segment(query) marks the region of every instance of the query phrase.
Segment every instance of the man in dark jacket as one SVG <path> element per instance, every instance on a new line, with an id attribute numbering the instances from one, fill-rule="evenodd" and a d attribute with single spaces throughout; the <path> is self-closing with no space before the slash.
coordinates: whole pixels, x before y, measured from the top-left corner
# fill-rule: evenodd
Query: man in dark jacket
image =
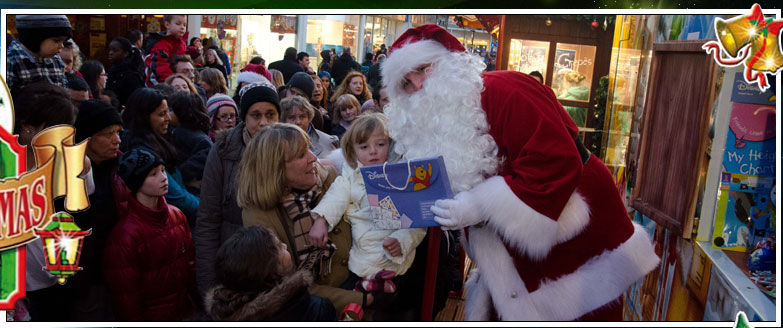
<path id="1" fill-rule="evenodd" d="M 342 55 L 334 61 L 330 72 L 335 81 L 335 85 L 339 86 L 347 74 L 352 70 L 361 71 L 361 66 L 351 56 L 350 47 L 344 47 L 343 50 Z"/>
<path id="2" fill-rule="evenodd" d="M 74 302 L 65 302 L 73 309 L 71 318 L 63 318 L 78 321 L 113 321 L 112 310 L 108 307 L 109 301 L 104 280 L 103 257 L 107 239 L 119 217 L 115 198 L 125 198 L 114 194 L 125 186 L 116 175 L 119 154 L 120 134 L 122 130 L 122 120 L 117 110 L 110 105 L 98 100 L 86 100 L 80 104 L 78 115 L 74 124 L 76 130 L 75 141 L 79 143 L 90 136 L 85 153 L 90 158 L 95 190 L 89 197 L 90 207 L 85 211 L 72 214 L 77 225 L 83 230 L 92 229 L 91 235 L 84 240 L 79 264 L 84 269 L 68 281 L 67 287 L 72 293 Z"/>
<path id="3" fill-rule="evenodd" d="M 294 47 L 290 47 L 285 50 L 284 59 L 271 63 L 268 67 L 268 69 L 276 69 L 280 71 L 283 75 L 284 81 L 287 84 L 292 76 L 297 72 L 303 72 L 304 70 L 297 60 L 297 51 Z"/>

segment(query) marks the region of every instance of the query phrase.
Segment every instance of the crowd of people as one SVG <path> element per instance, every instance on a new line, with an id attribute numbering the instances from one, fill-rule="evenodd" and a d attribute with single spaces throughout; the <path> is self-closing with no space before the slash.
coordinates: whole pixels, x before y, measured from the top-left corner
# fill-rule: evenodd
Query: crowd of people
<path id="1" fill-rule="evenodd" d="M 26 146 L 36 133 L 56 124 L 73 124 L 77 143 L 87 140 L 84 179 L 88 182 L 90 209 L 72 214 L 82 230 L 93 229 L 82 248 L 81 271 L 62 286 L 45 270 L 42 245 L 28 243 L 27 297 L 17 305 L 35 321 L 318 320 L 419 320 L 428 255 L 438 256 L 433 315 L 443 308 L 448 292 L 463 289 L 457 242 L 467 228 L 472 246 L 464 248 L 484 271 L 471 273 L 467 319 L 575 320 L 592 311 L 615 319 L 622 289 L 657 265 L 657 257 L 629 219 L 604 165 L 580 149 L 575 126 L 551 93 L 526 74 L 507 72 L 481 75 L 486 65 L 441 28 L 429 24 L 408 31 L 388 50 L 384 47 L 361 66 L 346 46 L 339 55 L 325 49 L 317 72 L 311 69 L 309 55 L 288 47 L 282 60 L 268 64 L 259 56 L 244 65 L 232 87 L 229 61 L 215 39 L 187 39 L 185 15 L 165 15 L 164 32 L 146 35 L 133 31 L 109 42 L 109 68 L 83 55 L 72 39 L 72 28 L 65 15 L 16 15 L 18 39 L 10 42 L 7 52 L 8 81 L 16 111 L 15 133 Z M 359 169 L 364 166 L 443 154 L 456 198 L 436 202 L 431 208 L 444 233 L 439 253 L 427 253 L 428 232 L 423 229 L 376 230 Z M 547 307 L 555 302 L 538 294 L 576 272 L 589 278 L 599 297 L 585 302 L 581 286 L 561 287 L 562 296 L 577 304 L 564 313 Z M 607 282 L 593 281 L 597 272 L 620 265 L 634 272 Z M 517 289 L 507 295 L 500 282 Z M 28 168 L 35 167 L 34 156 L 28 156 Z M 612 232 L 600 230 L 602 224 L 614 227 Z"/>
<path id="2" fill-rule="evenodd" d="M 61 287 L 46 271 L 28 270 L 27 298 L 18 304 L 36 321 L 187 320 L 336 320 L 349 303 L 358 304 L 368 316 L 383 320 L 418 320 L 426 252 L 415 252 L 427 233 L 422 228 L 362 236 L 373 224 L 357 168 L 400 158 L 394 153 L 382 109 L 388 102 L 378 68 L 385 55 L 380 53 L 368 79 L 346 47 L 340 56 L 333 54 L 314 71 L 307 53 L 288 48 L 282 60 L 268 64 L 256 56 L 241 69 L 231 94 L 229 61 L 214 39 L 187 38 L 185 15 L 165 15 L 165 32 L 145 35 L 134 29 L 108 43 L 108 67 L 80 52 L 67 17 L 59 15 L 17 15 L 18 40 L 11 40 L 7 51 L 8 83 L 16 105 L 16 131 L 22 144 L 29 145 L 35 134 L 58 123 L 75 125 L 77 142 L 88 140 L 85 176 L 91 180 L 90 210 L 72 214 L 80 228 L 93 230 L 83 247 L 80 265 L 85 269 Z M 454 242 L 443 247 L 442 270 L 453 271 L 439 283 L 439 308 L 443 307 L 447 291 L 461 288 Z M 44 266 L 43 248 L 31 242 L 27 268 Z M 72 292 L 73 303 L 55 306 L 52 300 Z"/>

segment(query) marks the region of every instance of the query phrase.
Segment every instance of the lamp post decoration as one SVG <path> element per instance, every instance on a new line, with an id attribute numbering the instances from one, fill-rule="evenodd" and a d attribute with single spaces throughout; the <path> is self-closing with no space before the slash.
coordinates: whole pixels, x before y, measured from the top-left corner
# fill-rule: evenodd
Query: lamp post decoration
<path id="1" fill-rule="evenodd" d="M 52 221 L 43 229 L 36 229 L 35 234 L 39 236 L 43 245 L 46 262 L 46 266 L 42 268 L 56 277 L 59 284 L 64 285 L 68 278 L 74 275 L 83 268 L 78 266 L 83 243 L 85 237 L 91 234 L 91 229 L 83 231 L 75 224 L 72 216 L 64 212 L 60 212 L 52 215 Z"/>

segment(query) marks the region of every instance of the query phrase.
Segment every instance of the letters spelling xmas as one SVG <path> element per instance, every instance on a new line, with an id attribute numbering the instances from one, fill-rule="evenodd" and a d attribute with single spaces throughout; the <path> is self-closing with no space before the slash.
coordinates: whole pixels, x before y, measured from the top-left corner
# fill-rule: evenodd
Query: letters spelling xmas
<path id="1" fill-rule="evenodd" d="M 65 209 L 74 212 L 83 210 L 89 207 L 85 183 L 79 176 L 84 168 L 84 159 L 86 147 L 86 141 L 77 145 L 73 144 L 74 128 L 65 124 L 45 129 L 33 138 L 32 145 L 39 167 L 33 171 L 25 173 L 18 178 L 9 178 L 0 180 L 0 250 L 13 248 L 35 239 L 34 229 L 43 229 L 50 221 L 53 210 L 53 200 L 65 195 Z M 25 149 L 16 144 L 16 148 L 23 153 Z M 20 165 L 24 165 L 24 161 L 20 161 Z"/>
<path id="2" fill-rule="evenodd" d="M 26 233 L 30 233 L 34 229 L 38 227 L 47 217 L 49 202 L 46 191 L 47 177 L 42 175 L 37 177 L 31 184 L 20 184 L 15 188 L 5 189 L 5 184 L 0 184 L 0 240 L 5 239 L 15 239 Z"/>

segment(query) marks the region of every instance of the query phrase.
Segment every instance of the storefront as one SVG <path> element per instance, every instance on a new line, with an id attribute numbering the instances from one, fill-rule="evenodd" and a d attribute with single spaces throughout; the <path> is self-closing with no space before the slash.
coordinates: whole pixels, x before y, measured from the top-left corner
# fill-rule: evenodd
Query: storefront
<path id="1" fill-rule="evenodd" d="M 763 92 L 743 79 L 742 67 L 721 68 L 701 48 L 705 42 L 716 39 L 713 15 L 626 15 L 617 17 L 606 103 L 602 158 L 615 176 L 621 193 L 628 196 L 629 211 L 636 222 L 646 227 L 661 259 L 661 265 L 625 293 L 624 319 L 635 321 L 734 321 L 738 311 L 744 311 L 749 321 L 776 321 L 775 260 L 778 251 L 775 244 L 776 217 L 775 138 L 775 87 Z"/>
<path id="2" fill-rule="evenodd" d="M 306 48 L 304 51 L 310 55 L 310 66 L 314 71 L 317 70 L 322 61 L 320 54 L 322 50 L 334 50 L 334 53 L 340 55 L 345 47 L 350 47 L 353 56 L 357 56 L 359 29 L 361 21 L 361 15 L 307 15 Z"/>
<path id="3" fill-rule="evenodd" d="M 361 57 L 362 62 L 365 55 L 369 53 L 374 54 L 380 49 L 381 45 L 386 45 L 387 48 L 391 46 L 398 36 L 402 34 L 406 29 L 406 15 L 386 15 L 372 16 L 365 16 L 363 51 L 360 57 L 357 53 L 357 58 Z"/>
<path id="4" fill-rule="evenodd" d="M 544 83 L 552 88 L 558 98 L 577 124 L 581 132 L 580 136 L 591 151 L 597 154 L 601 146 L 592 142 L 591 133 L 604 128 L 595 119 L 594 105 L 596 105 L 595 96 L 601 78 L 609 73 L 611 46 L 614 27 L 610 22 L 615 17 L 593 16 L 589 18 L 579 16 L 505 15 L 505 23 L 501 28 L 501 48 L 498 69 L 518 71 L 529 74 L 534 71 L 540 72 L 544 77 Z M 591 26 L 591 21 L 607 19 L 607 28 Z"/>
<path id="5" fill-rule="evenodd" d="M 239 72 L 253 57 L 259 56 L 265 59 L 267 65 L 272 62 L 282 59 L 286 48 L 295 46 L 296 38 L 296 15 L 190 15 L 194 16 L 201 16 L 200 37 L 213 37 L 219 40 L 221 48 L 229 57 L 231 65 L 231 85 L 235 85 L 235 80 Z"/>

